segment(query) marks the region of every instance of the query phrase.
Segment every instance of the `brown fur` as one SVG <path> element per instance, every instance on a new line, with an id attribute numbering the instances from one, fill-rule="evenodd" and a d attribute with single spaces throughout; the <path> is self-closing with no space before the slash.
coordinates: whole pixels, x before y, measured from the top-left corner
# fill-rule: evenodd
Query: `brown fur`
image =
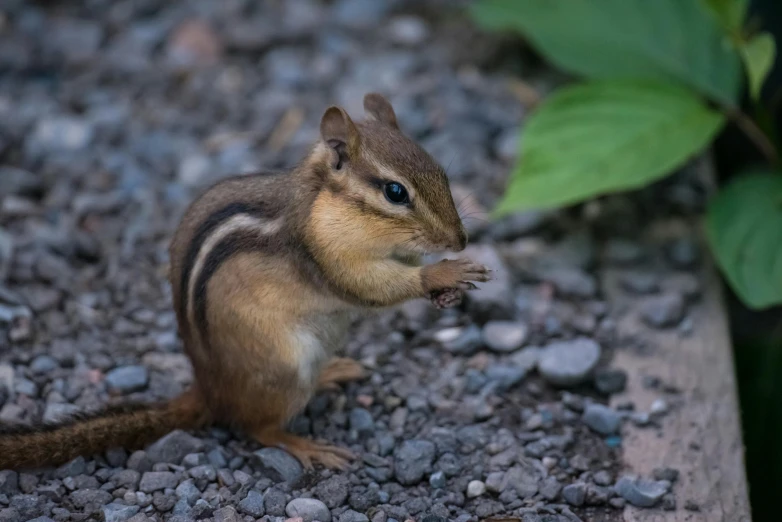
<path id="1" fill-rule="evenodd" d="M 315 460 L 331 467 L 343 467 L 350 455 L 346 450 L 286 434 L 283 426 L 302 409 L 315 391 L 363 375 L 359 364 L 342 359 L 329 360 L 341 343 L 353 313 L 361 308 L 392 305 L 444 288 L 473 288 L 471 281 L 488 281 L 486 268 L 469 262 L 451 261 L 420 267 L 413 260 L 424 251 L 463 250 L 467 240 L 442 168 L 424 151 L 399 131 L 392 107 L 380 95 L 370 94 L 364 99 L 369 121 L 354 123 L 343 109 L 333 107 L 324 112 L 320 141 L 301 164 L 288 173 L 236 177 L 218 183 L 193 202 L 182 219 L 170 246 L 170 278 L 180 334 L 195 371 L 195 385 L 185 404 L 182 399 L 133 412 L 77 421 L 56 429 L 0 438 L 0 453 L 25 454 L 8 465 L 38 464 L 59 445 L 69 448 L 56 455 L 64 457 L 99 451 L 110 446 L 136 444 L 177 427 L 193 427 L 209 420 L 241 429 L 263 444 L 283 446 L 308 466 Z M 383 193 L 385 183 L 401 182 L 411 195 L 409 204 L 393 205 Z"/>

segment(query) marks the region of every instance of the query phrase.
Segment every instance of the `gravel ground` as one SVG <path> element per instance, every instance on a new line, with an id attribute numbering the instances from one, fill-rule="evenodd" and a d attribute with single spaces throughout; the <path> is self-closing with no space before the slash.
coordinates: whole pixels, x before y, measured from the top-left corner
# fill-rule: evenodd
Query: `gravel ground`
<path id="1" fill-rule="evenodd" d="M 628 376 L 609 365 L 614 349 L 644 349 L 644 338 L 616 339 L 613 323 L 619 312 L 601 297 L 600 266 L 627 267 L 621 287 L 640 298 L 638 311 L 650 328 L 678 328 L 683 336 L 694 328 L 686 310 L 698 296 L 699 282 L 689 271 L 698 264 L 699 250 L 689 237 L 653 246 L 637 242 L 639 228 L 653 215 L 692 215 L 703 205 L 703 188 L 685 172 L 633 196 L 616 196 L 568 211 L 526 213 L 489 225 L 482 213 L 499 196 L 514 158 L 525 107 L 509 79 L 518 74 L 545 91 L 552 80 L 529 64 L 496 59 L 506 44 L 476 34 L 450 9 L 431 15 L 446 2 L 372 2 L 359 0 L 207 1 L 164 3 L 150 1 L 28 2 L 11 0 L 0 9 L 0 424 L 49 420 L 114 401 L 148 401 L 171 397 L 186 387 L 192 376 L 179 342 L 166 279 L 168 240 L 184 207 L 202 187 L 225 175 L 292 165 L 317 136 L 319 118 L 327 104 L 338 102 L 359 117 L 363 93 L 376 89 L 389 95 L 403 128 L 447 166 L 457 198 L 468 207 L 472 244 L 464 254 L 495 269 L 497 279 L 472 293 L 460 309 L 437 311 L 426 301 L 412 302 L 358 323 L 346 352 L 374 370 L 370 379 L 315 398 L 292 428 L 352 448 L 360 456 L 348 472 L 304 472 L 292 457 L 219 429 L 196 433 L 173 432 L 143 451 L 112 450 L 93 458 L 79 458 L 59 468 L 24 472 L 0 471 L 0 522 L 31 520 L 279 520 L 290 517 L 326 522 L 471 521 L 495 515 L 516 516 L 524 522 L 616 521 L 624 504 L 673 510 L 676 470 L 659 470 L 651 477 L 623 476 L 619 465 L 623 423 L 656 428 L 676 394 L 652 376 L 644 384 L 661 392 L 650 412 L 605 406 L 607 397 L 624 389 Z"/>

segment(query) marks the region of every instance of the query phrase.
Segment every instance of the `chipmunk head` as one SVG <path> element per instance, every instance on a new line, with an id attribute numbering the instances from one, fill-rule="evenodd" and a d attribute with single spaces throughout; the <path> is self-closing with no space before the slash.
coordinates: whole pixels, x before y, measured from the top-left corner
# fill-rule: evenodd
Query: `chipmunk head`
<path id="1" fill-rule="evenodd" d="M 437 252 L 446 250 L 461 251 L 467 244 L 467 235 L 456 208 L 444 170 L 429 154 L 400 131 L 393 108 L 385 98 L 374 92 L 364 97 L 364 107 L 368 117 L 366 121 L 354 123 L 344 109 L 333 106 L 325 111 L 320 126 L 322 145 L 328 162 L 326 186 L 355 222 L 352 232 L 358 232 L 368 247 L 376 246 L 398 252 Z"/>

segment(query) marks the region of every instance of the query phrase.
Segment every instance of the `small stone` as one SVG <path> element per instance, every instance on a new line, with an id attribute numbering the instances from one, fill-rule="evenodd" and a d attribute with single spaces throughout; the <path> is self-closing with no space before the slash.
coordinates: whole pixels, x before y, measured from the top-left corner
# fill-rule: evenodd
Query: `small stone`
<path id="1" fill-rule="evenodd" d="M 267 516 L 281 516 L 285 515 L 286 503 L 285 493 L 275 488 L 273 488 L 266 491 L 264 495 L 264 505 Z"/>
<path id="2" fill-rule="evenodd" d="M 174 473 L 166 471 L 151 471 L 143 473 L 139 486 L 140 491 L 147 493 L 150 493 L 168 488 L 176 488 L 178 481 Z"/>
<path id="3" fill-rule="evenodd" d="M 627 475 L 619 479 L 615 486 L 615 491 L 633 506 L 646 508 L 655 506 L 659 501 L 668 491 L 667 482 L 661 481 L 653 481 L 641 479 L 635 476 Z"/>
<path id="4" fill-rule="evenodd" d="M 127 453 L 124 448 L 111 448 L 105 451 L 105 456 L 107 461 L 109 465 L 116 468 L 123 467 L 127 461 L 128 457 Z"/>
<path id="5" fill-rule="evenodd" d="M 312 522 L 316 521 L 323 522 L 331 522 L 331 513 L 324 503 L 316 499 L 302 498 L 298 498 L 290 501 L 285 508 L 285 513 L 290 517 L 299 517 L 305 522 Z"/>
<path id="6" fill-rule="evenodd" d="M 560 482 L 553 476 L 549 476 L 541 483 L 540 488 L 540 494 L 545 498 L 550 501 L 556 500 L 559 496 L 562 490 L 562 486 Z"/>
<path id="7" fill-rule="evenodd" d="M 671 242 L 666 249 L 666 253 L 669 260 L 676 268 L 685 269 L 690 269 L 696 267 L 700 259 L 700 252 L 696 243 L 688 238 L 681 238 Z"/>
<path id="8" fill-rule="evenodd" d="M 483 341 L 491 350 L 502 353 L 513 352 L 521 348 L 526 340 L 528 333 L 528 327 L 522 323 L 507 321 L 490 321 L 483 327 Z"/>
<path id="9" fill-rule="evenodd" d="M 42 419 L 45 424 L 52 424 L 60 422 L 71 417 L 76 413 L 80 411 L 78 407 L 72 404 L 64 403 L 47 403 Z"/>
<path id="10" fill-rule="evenodd" d="M 87 467 L 85 459 L 80 456 L 57 468 L 56 473 L 56 477 L 61 478 L 72 477 L 83 474 L 86 472 Z"/>
<path id="11" fill-rule="evenodd" d="M 37 356 L 30 364 L 30 369 L 34 374 L 39 375 L 45 374 L 50 372 L 54 370 L 59 367 L 59 365 L 56 360 L 49 356 L 45 355 Z"/>
<path id="12" fill-rule="evenodd" d="M 668 493 L 663 496 L 661 506 L 663 510 L 668 511 L 676 511 L 676 502 L 675 498 L 673 494 Z"/>
<path id="13" fill-rule="evenodd" d="M 597 365 L 601 354 L 600 346 L 592 340 L 587 338 L 579 338 L 572 340 L 555 342 L 548 345 L 541 351 L 538 363 L 538 368 L 542 376 L 550 383 L 557 386 L 574 386 L 586 380 Z"/>
<path id="14" fill-rule="evenodd" d="M 175 430 L 161 438 L 150 446 L 147 450 L 146 455 L 151 462 L 156 463 L 167 463 L 180 464 L 186 455 L 202 451 L 204 446 L 203 441 L 181 430 Z"/>
<path id="15" fill-rule="evenodd" d="M 667 402 L 663 399 L 657 399 L 650 405 L 650 414 L 658 416 L 663 415 L 668 412 L 669 408 Z"/>
<path id="16" fill-rule="evenodd" d="M 8 470 L 2 470 L 0 473 L 0 494 L 10 496 L 19 493 L 19 476 L 16 471 Z"/>
<path id="17" fill-rule="evenodd" d="M 103 490 L 89 489 L 78 489 L 69 496 L 74 506 L 80 509 L 91 507 L 98 509 L 102 506 L 108 504 L 113 498 L 111 494 Z"/>
<path id="18" fill-rule="evenodd" d="M 642 247 L 637 243 L 629 240 L 619 239 L 612 239 L 607 242 L 604 254 L 607 261 L 612 264 L 621 266 L 625 266 L 634 264 L 641 260 L 645 255 Z"/>
<path id="19" fill-rule="evenodd" d="M 339 522 L 369 522 L 369 518 L 365 515 L 356 511 L 349 509 L 342 514 L 339 518 Z"/>
<path id="20" fill-rule="evenodd" d="M 614 410 L 601 404 L 588 404 L 582 416 L 582 421 L 593 430 L 604 435 L 611 435 L 617 433 L 621 425 L 621 416 Z"/>
<path id="21" fill-rule="evenodd" d="M 148 370 L 144 366 L 136 365 L 119 367 L 106 374 L 106 382 L 110 391 L 121 393 L 130 393 L 143 390 L 147 387 L 149 380 Z"/>
<path id="22" fill-rule="evenodd" d="M 214 511 L 214 518 L 215 522 L 240 522 L 241 520 L 237 513 L 236 509 L 231 506 L 225 506 L 221 508 Z"/>
<path id="23" fill-rule="evenodd" d="M 366 435 L 374 432 L 374 421 L 371 413 L 367 410 L 363 408 L 353 408 L 350 413 L 349 418 L 349 424 L 351 429 L 356 431 L 360 435 Z"/>
<path id="24" fill-rule="evenodd" d="M 111 476 L 111 481 L 119 487 L 134 490 L 137 488 L 139 483 L 141 474 L 137 471 L 132 469 L 123 469 L 118 471 Z"/>
<path id="25" fill-rule="evenodd" d="M 290 483 L 294 482 L 302 476 L 303 470 L 301 463 L 294 457 L 288 453 L 278 448 L 267 447 L 257 451 L 253 454 L 263 473 L 276 482 L 282 481 Z"/>
<path id="26" fill-rule="evenodd" d="M 132 453 L 128 459 L 126 466 L 130 469 L 140 472 L 150 471 L 152 468 L 152 462 L 145 451 L 137 450 Z"/>
<path id="27" fill-rule="evenodd" d="M 601 369 L 595 372 L 595 388 L 601 393 L 607 395 L 621 393 L 626 388 L 627 380 L 627 374 L 624 370 L 614 369 Z"/>
<path id="28" fill-rule="evenodd" d="M 403 485 L 414 485 L 421 481 L 425 474 L 431 470 L 432 463 L 435 457 L 435 446 L 432 442 L 424 440 L 409 440 L 403 442 L 394 453 L 395 474 L 399 482 Z"/>
<path id="29" fill-rule="evenodd" d="M 664 480 L 674 484 L 678 480 L 679 476 L 679 471 L 675 469 L 671 468 L 657 468 L 653 470 L 653 475 L 654 479 L 660 481 Z"/>
<path id="30" fill-rule="evenodd" d="M 632 294 L 639 295 L 644 295 L 656 293 L 660 289 L 659 279 L 656 275 L 648 272 L 633 271 L 623 274 L 620 279 L 620 283 L 623 289 Z"/>
<path id="31" fill-rule="evenodd" d="M 135 505 L 127 505 L 116 503 L 112 503 L 103 507 L 102 509 L 105 522 L 122 522 L 126 521 L 139 512 L 140 507 Z"/>
<path id="32" fill-rule="evenodd" d="M 437 471 L 430 476 L 429 482 L 432 487 L 436 489 L 441 489 L 445 487 L 447 483 L 446 477 L 443 471 Z"/>
<path id="33" fill-rule="evenodd" d="M 178 485 L 175 490 L 176 497 L 180 499 L 184 499 L 189 505 L 193 505 L 200 496 L 201 494 L 198 488 L 197 488 L 192 480 L 186 480 Z"/>
<path id="34" fill-rule="evenodd" d="M 700 510 L 700 506 L 694 501 L 690 499 L 689 499 L 685 501 L 684 508 L 689 511 L 695 512 L 699 512 Z"/>
<path id="35" fill-rule="evenodd" d="M 565 296 L 570 296 L 583 299 L 595 296 L 597 292 L 597 282 L 595 277 L 579 269 L 570 267 L 557 267 L 544 270 L 540 275 L 543 280 L 552 284 L 558 293 Z"/>
<path id="36" fill-rule="evenodd" d="M 499 364 L 495 364 L 487 368 L 486 375 L 489 381 L 496 384 L 497 390 L 501 391 L 505 391 L 519 384 L 525 377 L 525 370 L 516 366 L 511 366 Z"/>
<path id="37" fill-rule="evenodd" d="M 394 42 L 402 45 L 411 46 L 416 46 L 421 44 L 427 40 L 429 35 L 429 30 L 425 21 L 420 18 L 413 16 L 398 16 L 391 20 L 388 26 L 389 35 Z"/>
<path id="38" fill-rule="evenodd" d="M 435 334 L 435 340 L 441 342 L 444 348 L 449 352 L 460 355 L 472 355 L 480 348 L 482 341 L 481 329 L 475 325 L 470 325 L 466 327 L 459 327 L 449 328 L 440 331 Z"/>
<path id="39" fill-rule="evenodd" d="M 26 146 L 28 152 L 34 155 L 47 152 L 56 152 L 75 151 L 86 148 L 93 139 L 94 130 L 87 120 L 73 117 L 55 117 L 40 120 L 27 141 Z"/>
<path id="40" fill-rule="evenodd" d="M 562 490 L 562 496 L 568 504 L 578 507 L 583 505 L 586 499 L 586 484 L 580 482 L 565 486 Z"/>
<path id="41" fill-rule="evenodd" d="M 254 490 L 250 490 L 245 498 L 239 502 L 238 507 L 239 512 L 257 518 L 263 517 L 265 513 L 264 504 L 264 496 L 259 492 Z"/>
<path id="42" fill-rule="evenodd" d="M 474 480 L 468 483 L 466 494 L 468 498 L 474 498 L 478 497 L 482 495 L 486 492 L 486 484 L 479 480 Z"/>
<path id="43" fill-rule="evenodd" d="M 216 481 L 217 476 L 216 471 L 212 465 L 202 465 L 196 466 L 190 469 L 188 473 L 194 479 L 200 484 L 204 482 L 212 482 Z"/>
<path id="44" fill-rule="evenodd" d="M 603 486 L 610 486 L 613 482 L 613 478 L 609 471 L 601 470 L 594 473 L 593 477 L 593 481 L 598 485 Z"/>
<path id="45" fill-rule="evenodd" d="M 623 498 L 619 497 L 615 497 L 609 500 L 609 504 L 613 507 L 618 509 L 622 509 L 624 508 L 626 504 L 626 500 Z"/>
<path id="46" fill-rule="evenodd" d="M 655 328 L 668 328 L 678 325 L 684 317 L 685 311 L 685 305 L 682 296 L 677 293 L 672 293 L 650 298 L 642 303 L 640 311 L 641 317 L 646 324 Z"/>

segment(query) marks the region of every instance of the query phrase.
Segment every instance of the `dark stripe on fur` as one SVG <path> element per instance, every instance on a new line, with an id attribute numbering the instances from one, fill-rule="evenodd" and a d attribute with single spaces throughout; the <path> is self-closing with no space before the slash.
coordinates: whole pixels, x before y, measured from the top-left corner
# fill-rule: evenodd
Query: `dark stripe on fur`
<path id="1" fill-rule="evenodd" d="M 193 298 L 195 320 L 202 337 L 205 337 L 208 329 L 206 313 L 207 285 L 210 279 L 227 259 L 241 252 L 256 251 L 267 249 L 276 238 L 275 234 L 267 235 L 261 234 L 260 231 L 237 231 L 222 239 L 208 254 L 196 281 Z"/>
<path id="2" fill-rule="evenodd" d="M 181 317 L 186 317 L 187 305 L 189 301 L 188 290 L 190 277 L 200 250 L 203 244 L 212 232 L 225 221 L 238 214 L 246 214 L 255 217 L 263 217 L 267 212 L 266 206 L 261 203 L 245 203 L 239 202 L 230 204 L 213 213 L 201 223 L 190 242 L 183 265 L 180 281 L 180 296 L 179 305 Z"/>

